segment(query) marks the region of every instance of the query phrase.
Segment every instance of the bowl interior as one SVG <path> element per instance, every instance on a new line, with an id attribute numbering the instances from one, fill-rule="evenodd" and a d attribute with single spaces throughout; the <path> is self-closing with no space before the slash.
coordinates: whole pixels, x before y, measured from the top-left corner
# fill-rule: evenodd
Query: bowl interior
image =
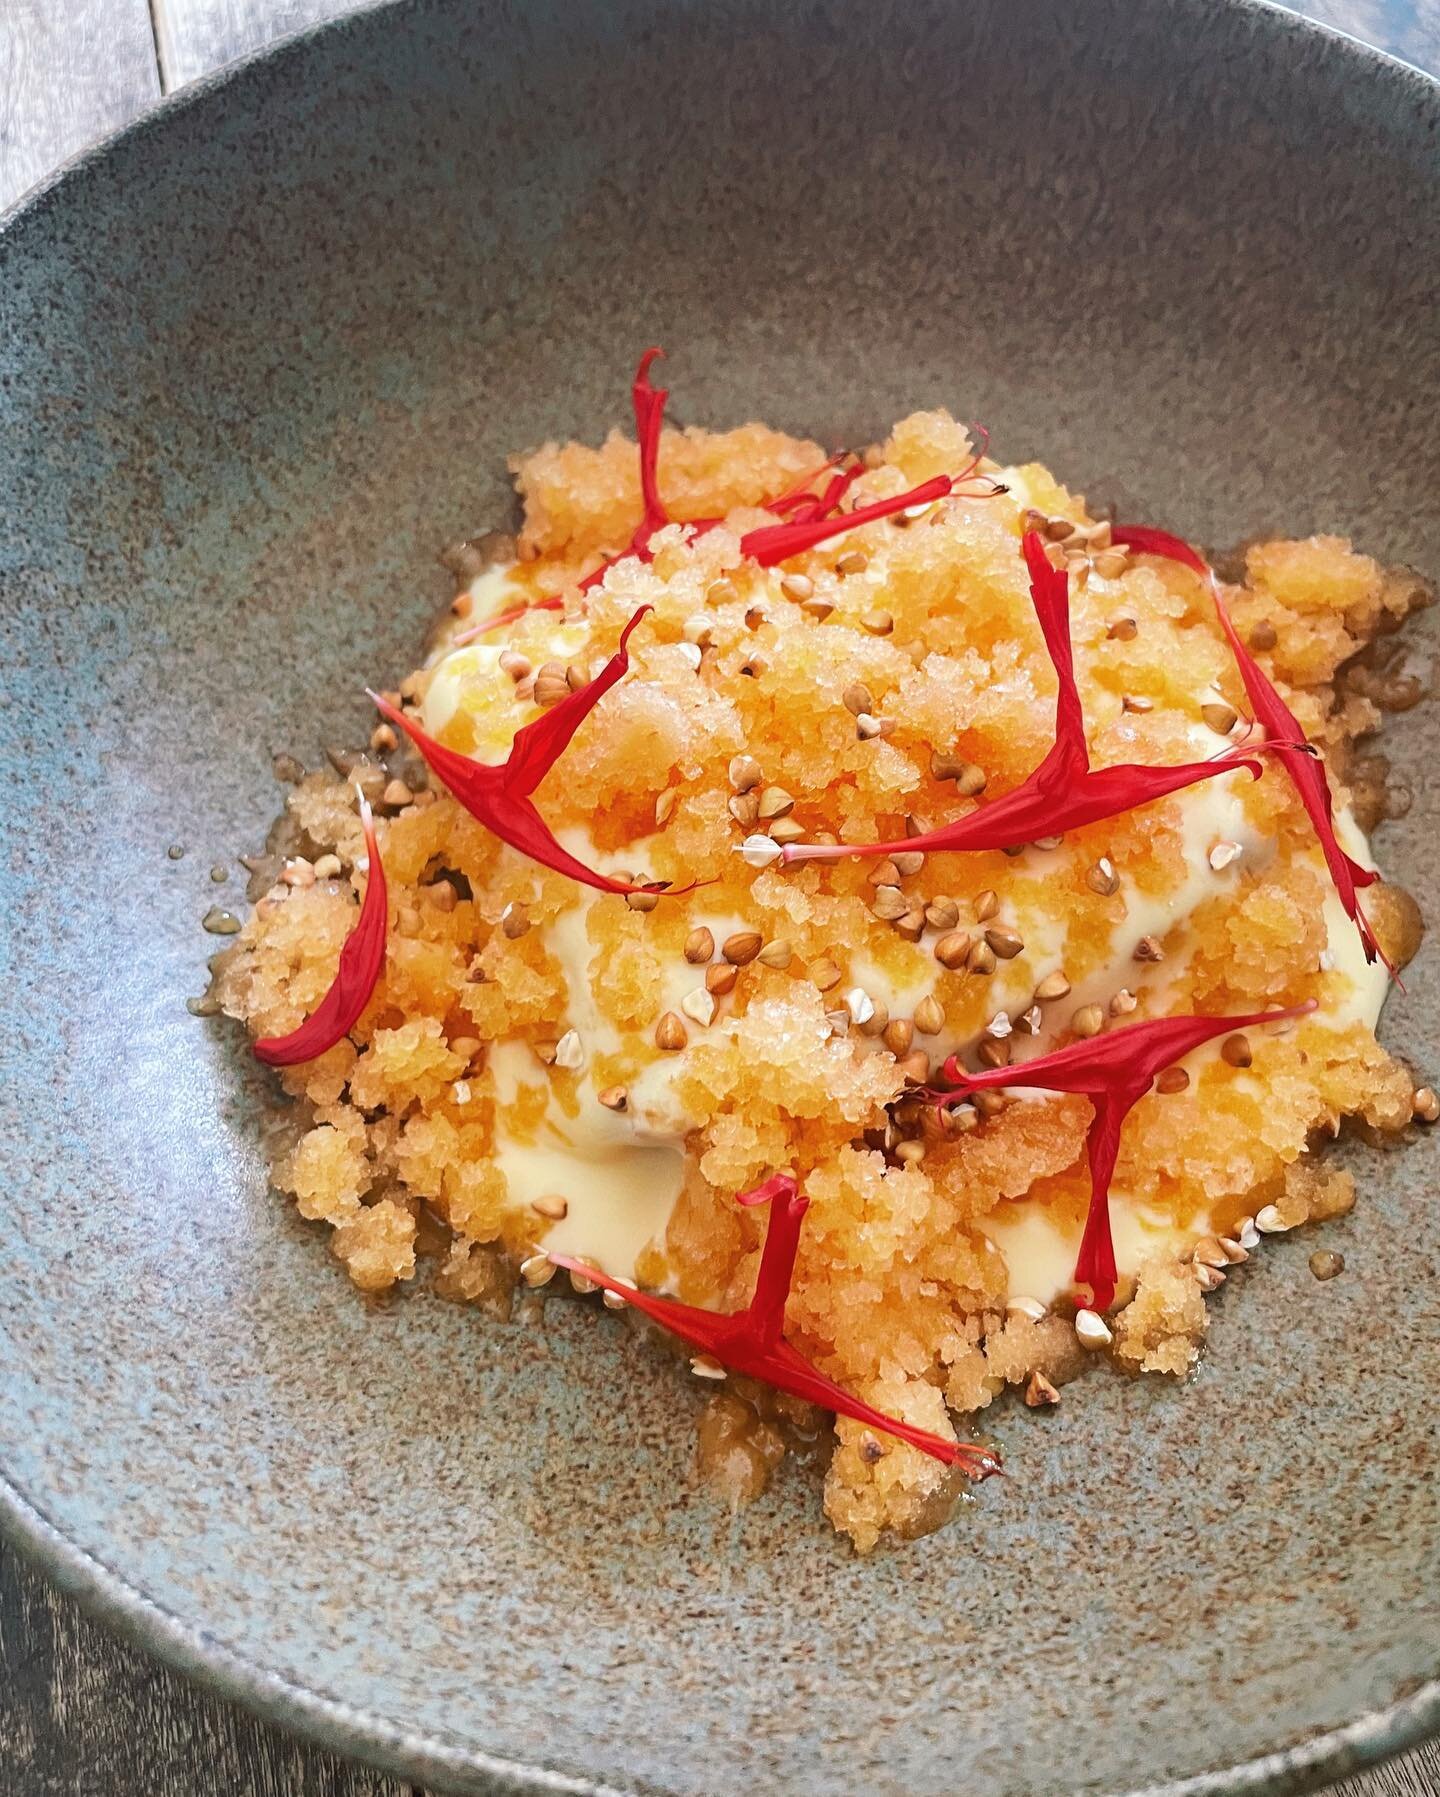
<path id="1" fill-rule="evenodd" d="M 1440 1667 L 1432 1388 L 1440 1368 L 1432 1150 L 1354 1154 L 1364 1201 L 1324 1235 L 1351 1271 L 1320 1287 L 1301 1240 L 1278 1242 L 1217 1305 L 1210 1352 L 1188 1388 L 1092 1378 L 1043 1421 L 1006 1402 L 992 1415 L 1012 1471 L 936 1537 L 859 1562 L 831 1536 L 800 1470 L 733 1519 L 692 1481 L 693 1394 L 669 1362 L 569 1302 L 527 1303 L 508 1327 L 426 1298 L 367 1305 L 264 1180 L 270 1089 L 227 1030 L 186 1015 L 212 948 L 198 917 L 239 892 L 207 872 L 257 842 L 277 805 L 270 756 L 357 736 L 363 683 L 404 672 L 441 589 L 434 548 L 508 516 L 507 451 L 620 421 L 635 350 L 664 341 L 682 420 L 769 422 L 857 442 L 923 403 L 987 420 L 1004 458 L 1043 457 L 1078 489 L 1218 546 L 1266 532 L 1332 529 L 1437 573 L 1437 90 L 1420 78 L 1263 8 L 1124 0 L 879 4 L 436 2 L 351 20 L 166 111 L 32 202 L 0 241 L 0 571 L 3 955 L 0 1431 L 10 1524 L 62 1575 L 167 1652 L 288 1718 L 438 1782 L 656 1791 L 1112 1791 L 1217 1773 L 1203 1789 L 1296 1788 L 1308 1763 L 1345 1764 L 1315 1738 L 1415 1694 Z M 1417 792 L 1412 816 L 1380 839 L 1392 876 L 1434 899 L 1440 792 L 1423 779 L 1440 732 L 1424 709 L 1395 723 L 1387 745 Z M 1421 1067 L 1440 1067 L 1434 957 L 1421 956 L 1384 1029 Z M 1384 1722 L 1359 1729 L 1351 1754 L 1399 1740 Z M 1222 1770 L 1288 1748 L 1290 1769 Z"/>

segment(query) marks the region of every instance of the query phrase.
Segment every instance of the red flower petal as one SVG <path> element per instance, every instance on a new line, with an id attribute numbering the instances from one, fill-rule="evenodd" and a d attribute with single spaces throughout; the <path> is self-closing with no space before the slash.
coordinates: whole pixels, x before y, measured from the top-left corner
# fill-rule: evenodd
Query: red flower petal
<path id="1" fill-rule="evenodd" d="M 253 1045 L 253 1054 L 265 1064 L 278 1067 L 299 1064 L 321 1055 L 347 1035 L 367 1006 L 384 963 L 388 919 L 387 886 L 370 807 L 362 795 L 359 802 L 368 858 L 368 880 L 357 920 L 342 948 L 334 980 L 318 1006 L 302 1025 L 286 1036 L 258 1039 Z"/>
<path id="2" fill-rule="evenodd" d="M 833 475 L 820 495 L 805 494 L 797 507 L 785 509 L 790 510 L 790 521 L 799 522 L 825 518 L 837 512 L 841 501 L 854 483 L 865 471 L 864 464 L 857 461 L 852 466 Z M 766 502 L 766 509 L 777 513 L 780 509 L 774 502 Z"/>
<path id="3" fill-rule="evenodd" d="M 774 566 L 861 525 L 884 519 L 915 505 L 931 503 L 949 497 L 956 483 L 949 476 L 941 475 L 903 493 L 879 500 L 831 518 L 821 516 L 762 527 L 745 534 L 740 542 L 741 554 L 765 567 Z"/>
<path id="4" fill-rule="evenodd" d="M 784 527 L 763 527 L 742 537 L 741 552 L 767 567 L 859 525 L 880 519 L 909 508 L 952 496 L 974 476 L 988 449 L 989 433 L 982 427 L 972 427 L 980 437 L 980 446 L 962 471 L 953 476 L 939 475 L 909 491 L 835 517 L 825 532 L 787 537 L 775 534 Z M 801 505 L 788 522 L 793 527 L 812 526 L 831 518 L 851 486 L 867 471 L 859 459 L 850 468 L 834 476 L 824 492 Z M 779 501 L 765 501 L 765 509 L 778 512 L 782 507 L 788 510 L 793 494 Z M 995 493 L 1005 490 L 983 475 Z"/>
<path id="5" fill-rule="evenodd" d="M 416 721 L 373 692 L 368 695 L 391 723 L 406 731 L 428 765 L 463 806 L 497 837 L 537 862 L 592 887 L 617 894 L 664 888 L 619 881 L 590 869 L 560 845 L 529 798 L 569 744 L 577 730 L 602 697 L 629 670 L 628 640 L 651 606 L 642 606 L 633 614 L 622 633 L 619 647 L 598 676 L 516 733 L 506 760 L 499 765 L 482 765 L 433 739 Z"/>
<path id="6" fill-rule="evenodd" d="M 632 385 L 632 403 L 636 426 L 643 515 L 626 549 L 608 557 L 578 584 L 582 593 L 598 585 L 613 566 L 631 556 L 647 563 L 651 560 L 650 539 L 671 521 L 658 490 L 658 453 L 668 389 L 653 389 L 649 379 L 649 368 L 665 352 L 654 346 L 643 354 Z M 558 607 L 561 601 L 558 596 L 542 603 L 537 609 Z"/>
<path id="7" fill-rule="evenodd" d="M 820 498 L 812 490 L 814 481 L 827 474 L 842 460 L 847 452 L 840 451 L 819 468 L 806 475 L 794 488 L 778 496 L 759 501 L 760 508 L 780 517 L 790 516 L 798 510 L 818 504 Z M 716 518 L 701 521 L 694 527 L 698 530 L 714 528 L 724 520 Z M 859 466 L 848 477 L 846 484 L 858 476 Z M 844 477 L 836 476 L 836 481 Z"/>
<path id="8" fill-rule="evenodd" d="M 908 851 L 967 851 L 1017 848 L 1039 837 L 1064 832 L 1112 817 L 1207 779 L 1244 767 L 1258 779 L 1262 767 L 1255 759 L 1229 753 L 1204 762 L 1161 766 L 1124 764 L 1092 771 L 1074 673 L 1068 602 L 1068 574 L 1051 566 L 1038 533 L 1028 532 L 1023 541 L 1036 613 L 1058 680 L 1054 747 L 1022 784 L 962 818 L 920 836 L 873 844 L 790 844 L 783 850 L 784 861 L 836 860 L 851 856 L 880 857 Z"/>
<path id="9" fill-rule="evenodd" d="M 636 554 L 647 548 L 650 538 L 670 521 L 658 488 L 658 455 L 665 406 L 669 396 L 668 389 L 654 389 L 650 383 L 649 371 L 655 360 L 663 357 L 663 350 L 653 346 L 642 355 L 632 387 L 632 400 L 638 440 L 643 516 L 632 540 L 632 549 Z"/>
<path id="10" fill-rule="evenodd" d="M 1192 569 L 1206 582 L 1257 720 L 1274 740 L 1273 744 L 1309 816 L 1342 907 L 1358 928 L 1367 961 L 1372 963 L 1379 957 L 1394 978 L 1397 972 L 1379 946 L 1361 906 L 1357 891 L 1375 882 L 1379 875 L 1347 855 L 1338 843 L 1334 825 L 1333 800 L 1321 759 L 1306 739 L 1295 717 L 1235 629 L 1209 564 L 1191 545 L 1170 533 L 1147 527 L 1115 527 L 1111 540 L 1137 552 L 1174 560 Z"/>
<path id="11" fill-rule="evenodd" d="M 1117 1273 L 1109 1217 L 1109 1189 L 1125 1118 L 1160 1071 L 1203 1043 L 1230 1032 L 1304 1014 L 1316 1008 L 1314 999 L 1288 1009 L 1224 1017 L 1186 1015 L 1150 1020 L 1120 1028 L 1020 1063 L 971 1073 L 952 1055 L 945 1064 L 944 1077 L 955 1089 L 935 1095 L 942 1105 L 953 1104 L 974 1092 L 1008 1086 L 1034 1087 L 1089 1097 L 1095 1110 L 1086 1141 L 1093 1190 L 1074 1275 L 1076 1283 L 1090 1287 L 1094 1309 L 1105 1310 L 1113 1303 Z"/>
<path id="12" fill-rule="evenodd" d="M 752 1302 L 738 1313 L 717 1313 L 640 1291 L 568 1255 L 552 1254 L 549 1259 L 619 1295 L 684 1342 L 743 1376 L 748 1376 L 905 1441 L 945 1463 L 960 1465 L 972 1479 L 980 1480 L 1002 1470 L 997 1457 L 971 1443 L 951 1442 L 873 1408 L 824 1376 L 783 1338 L 784 1310 L 791 1283 L 802 1219 L 809 1204 L 792 1177 L 781 1173 L 737 1200 L 743 1204 L 773 1203 Z"/>

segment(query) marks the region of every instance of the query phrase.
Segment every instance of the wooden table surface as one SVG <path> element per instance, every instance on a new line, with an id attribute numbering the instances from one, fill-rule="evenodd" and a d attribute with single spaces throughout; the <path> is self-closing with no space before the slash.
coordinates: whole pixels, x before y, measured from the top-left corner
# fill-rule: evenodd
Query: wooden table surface
<path id="1" fill-rule="evenodd" d="M 425 1797 L 414 1788 L 307 1746 L 201 1691 L 90 1621 L 0 1545 L 0 1797 Z M 70 155 L 178 87 L 276 38 L 344 10 L 348 0 L 0 0 L 0 211 Z M 1299 9 L 1431 70 L 1440 70 L 1440 0 L 1311 0 Z M 1331 1797 L 1440 1797 L 1440 1743 L 1340 1786 Z"/>

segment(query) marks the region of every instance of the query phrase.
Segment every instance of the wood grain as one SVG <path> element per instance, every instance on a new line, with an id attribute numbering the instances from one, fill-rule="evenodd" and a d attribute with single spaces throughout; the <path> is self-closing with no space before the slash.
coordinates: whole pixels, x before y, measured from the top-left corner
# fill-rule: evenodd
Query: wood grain
<path id="1" fill-rule="evenodd" d="M 0 1545 L 0 1797 L 426 1797 L 418 1790 L 303 1744 L 206 1694 L 90 1621 Z M 346 10 L 345 0 L 148 0 L 0 0 L 0 209 L 57 163 L 126 120 L 160 95 L 288 33 Z M 1430 69 L 1440 68 L 1440 0 L 1310 0 L 1298 9 Z M 1336 1787 L 1329 1797 L 1440 1797 L 1440 1742 Z"/>
<path id="2" fill-rule="evenodd" d="M 278 38 L 347 11 L 354 0 L 151 0 L 161 74 L 166 92 L 256 50 Z"/>
<path id="3" fill-rule="evenodd" d="M 57 1595 L 9 1550 L 0 1546 L 0 1797 L 303 1797 L 423 1797 L 409 1786 L 296 1741 L 229 1704 L 216 1700 L 88 1620 L 73 1602 Z"/>
<path id="4" fill-rule="evenodd" d="M 1329 1797 L 1435 1797 L 1440 1791 L 1440 1746 L 1432 1743 L 1424 1749 L 1334 1788 Z"/>
<path id="5" fill-rule="evenodd" d="M 158 97 L 160 90 L 147 0 L 0 0 L 0 211 L 4 209 L 62 161 L 126 121 Z"/>

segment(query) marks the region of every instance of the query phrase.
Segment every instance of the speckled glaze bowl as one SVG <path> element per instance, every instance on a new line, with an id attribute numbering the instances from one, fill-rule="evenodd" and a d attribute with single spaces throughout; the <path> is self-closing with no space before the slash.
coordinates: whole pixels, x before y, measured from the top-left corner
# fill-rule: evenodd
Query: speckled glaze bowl
<path id="1" fill-rule="evenodd" d="M 277 804 L 270 756 L 360 731 L 362 683 L 401 673 L 437 600 L 436 545 L 507 516 L 504 453 L 552 434 L 597 436 L 618 416 L 637 346 L 665 341 L 683 417 L 775 423 L 855 442 L 919 403 L 987 418 L 1005 458 L 1042 455 L 1083 490 L 1216 545 L 1273 530 L 1341 529 L 1378 554 L 1440 572 L 1437 87 L 1420 76 L 1270 9 L 1202 0 L 870 0 L 423 2 L 362 15 L 182 97 L 31 198 L 0 237 L 0 905 L 0 1168 L 0 1511 L 53 1577 L 172 1662 L 283 1721 L 433 1785 L 469 1791 L 916 1793 L 1295 1792 L 1400 1747 L 1440 1723 L 1436 1436 L 1440 1271 L 1433 1146 L 1356 1155 L 1364 1202 L 1320 1237 L 1278 1241 L 1218 1299 L 1210 1352 L 1188 1388 L 1094 1377 L 1043 1419 L 1005 1403 L 992 1416 L 1011 1469 L 938 1536 L 859 1562 L 820 1518 L 814 1474 L 795 1469 L 733 1520 L 691 1478 L 693 1389 L 616 1321 L 552 1299 L 505 1327 L 434 1300 L 366 1304 L 263 1177 L 269 1081 L 225 1028 L 186 1015 L 213 943 L 199 917 L 239 891 L 208 872 L 260 837 Z M 1437 904 L 1437 716 L 1422 709 L 1391 732 L 1417 803 L 1379 845 L 1393 875 Z M 1384 1033 L 1435 1074 L 1438 956 L 1421 955 Z M 1322 1287 L 1304 1264 L 1319 1240 L 1345 1252 L 1346 1276 Z"/>

